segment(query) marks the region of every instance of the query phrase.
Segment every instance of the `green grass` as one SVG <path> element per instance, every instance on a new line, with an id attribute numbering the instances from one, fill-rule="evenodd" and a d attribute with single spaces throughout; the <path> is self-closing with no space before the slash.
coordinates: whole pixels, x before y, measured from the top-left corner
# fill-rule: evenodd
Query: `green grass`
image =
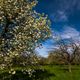
<path id="1" fill-rule="evenodd" d="M 51 65 L 53 66 L 47 65 L 49 66 L 44 66 L 45 70 L 46 68 L 51 74 L 52 72 L 52 77 L 51 75 L 50 80 L 80 80 L 80 66 L 78 65 L 72 65 L 72 72 L 70 72 L 72 73 L 68 72 L 68 66 L 66 64 L 65 66 L 61 65 L 62 66 L 58 65 Z"/>
<path id="2" fill-rule="evenodd" d="M 45 79 L 45 80 L 80 80 L 80 65 L 72 65 L 72 72 L 70 72 L 68 71 L 68 66 L 67 65 L 46 65 L 46 66 L 42 66 L 42 68 L 46 69 L 48 71 L 48 73 L 46 72 L 46 74 L 43 74 L 43 73 L 39 73 L 39 71 L 36 73 L 36 75 L 39 75 L 40 77 L 43 76 L 44 77 L 45 76 L 46 77 L 47 75 L 48 79 Z M 8 76 L 9 74 L 8 74 L 9 69 L 5 69 L 5 70 L 0 70 L 0 77 L 2 75 L 4 76 L 4 74 Z M 21 71 L 23 68 L 24 70 L 27 69 L 26 67 L 15 67 L 14 69 L 15 69 L 16 71 Z M 17 80 L 17 79 L 3 79 L 3 80 Z M 22 79 L 22 80 L 32 80 L 32 79 Z M 39 80 L 39 79 L 34 79 L 34 80 Z M 2 80 L 1 78 L 0 80 Z M 41 78 L 40 80 L 42 80 Z M 34 69 L 36 69 L 34 68 Z M 49 73 L 49 75 L 48 74 Z M 21 75 L 23 75 L 21 74 Z M 42 75 L 40 76 L 40 75 Z"/>

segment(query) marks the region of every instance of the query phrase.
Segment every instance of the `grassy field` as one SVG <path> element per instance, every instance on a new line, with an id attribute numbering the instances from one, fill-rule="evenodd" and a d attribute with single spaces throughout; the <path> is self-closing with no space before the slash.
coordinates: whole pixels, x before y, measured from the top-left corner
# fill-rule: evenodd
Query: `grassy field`
<path id="1" fill-rule="evenodd" d="M 45 65 L 47 66 L 43 66 L 41 67 L 47 70 L 47 72 L 43 73 L 43 72 L 39 70 L 35 73 L 36 77 L 38 77 L 42 79 L 39 79 L 35 78 L 37 79 L 30 78 L 32 79 L 28 79 L 27 75 L 23 75 L 21 71 L 23 68 L 24 70 L 27 69 L 26 67 L 22 68 L 21 66 L 20 68 L 18 67 L 14 68 L 15 71 L 17 71 L 17 74 L 12 75 L 11 79 L 10 78 L 4 79 L 1 78 L 1 76 L 6 77 L 4 76 L 9 77 L 11 76 L 8 72 L 9 72 L 8 68 L 7 70 L 0 70 L 0 80 L 44 80 L 44 79 L 41 78 L 46 77 L 45 78 L 45 80 L 76 80 L 80 80 L 80 65 L 72 65 L 71 69 L 72 67 L 72 72 L 69 72 L 68 70 L 68 66 L 66 65 Z M 16 77 L 17 75 L 20 79 L 16 79 L 18 78 Z M 21 79 L 23 76 L 25 79 Z"/>
<path id="2" fill-rule="evenodd" d="M 68 66 L 64 65 L 66 66 L 55 65 L 51 65 L 51 67 L 49 64 L 48 66 L 44 66 L 45 70 L 46 68 L 51 74 L 52 72 L 52 74 L 49 80 L 80 80 L 80 65 L 72 65 L 72 72 L 68 72 Z"/>

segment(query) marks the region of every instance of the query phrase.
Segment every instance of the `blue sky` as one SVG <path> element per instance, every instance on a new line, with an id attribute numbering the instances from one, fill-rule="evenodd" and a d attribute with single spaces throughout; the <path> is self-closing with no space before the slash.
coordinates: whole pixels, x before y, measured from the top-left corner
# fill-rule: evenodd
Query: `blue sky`
<path id="1" fill-rule="evenodd" d="M 49 52 L 50 48 L 55 47 L 55 39 L 55 35 L 59 36 L 63 39 L 68 39 L 73 38 L 75 40 L 79 40 L 80 42 L 80 0 L 38 0 L 38 3 L 35 9 L 36 11 L 40 13 L 44 13 L 47 14 L 50 19 L 52 24 L 51 23 L 51 27 L 53 32 L 53 37 L 54 39 L 46 40 L 44 44 L 43 42 L 43 48 L 39 48 L 35 49 L 39 52 L 39 54 L 43 56 L 47 56 L 48 54 L 48 50 Z"/>

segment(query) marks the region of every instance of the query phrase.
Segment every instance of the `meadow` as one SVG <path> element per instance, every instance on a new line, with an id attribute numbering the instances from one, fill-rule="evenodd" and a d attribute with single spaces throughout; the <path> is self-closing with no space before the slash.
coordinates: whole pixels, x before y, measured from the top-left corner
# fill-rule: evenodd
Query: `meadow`
<path id="1" fill-rule="evenodd" d="M 43 67 L 48 70 L 52 75 L 50 76 L 49 80 L 80 80 L 80 65 L 72 65 L 72 72 L 69 72 L 68 70 L 68 66 L 66 65 L 62 66 L 64 65 L 48 65 Z"/>
<path id="2" fill-rule="evenodd" d="M 24 71 L 28 68 L 24 67 L 25 68 L 19 67 L 21 68 L 17 67 L 13 68 L 16 72 L 16 73 L 13 72 L 12 76 L 9 72 L 9 69 L 5 70 L 0 70 L 0 80 L 80 80 L 80 65 L 73 65 L 71 66 L 72 72 L 69 72 L 68 69 L 68 65 L 43 65 L 45 66 L 41 66 L 41 70 L 35 68 L 36 70 L 36 72 L 33 72 L 32 77 L 29 77 L 28 73 Z M 42 69 L 44 70 L 46 71 L 42 71 Z M 23 69 L 23 73 L 22 71 Z"/>

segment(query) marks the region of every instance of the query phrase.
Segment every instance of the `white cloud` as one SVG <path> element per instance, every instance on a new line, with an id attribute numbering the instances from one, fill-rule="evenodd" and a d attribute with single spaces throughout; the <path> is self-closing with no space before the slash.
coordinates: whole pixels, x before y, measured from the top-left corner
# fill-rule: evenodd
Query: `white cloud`
<path id="1" fill-rule="evenodd" d="M 51 39 L 48 40 L 44 42 L 46 43 L 43 43 L 41 48 L 39 48 L 39 47 L 35 49 L 39 54 L 40 55 L 46 57 L 48 56 L 48 52 L 57 46 L 53 45 L 55 42 Z"/>
<path id="2" fill-rule="evenodd" d="M 75 39 L 80 40 L 80 32 L 78 31 L 74 28 L 66 26 L 61 34 L 61 38 L 63 39 L 67 39 L 71 38 L 75 40 Z"/>
<path id="3" fill-rule="evenodd" d="M 44 47 L 40 48 L 39 47 L 35 49 L 39 54 L 41 56 L 47 57 L 48 55 L 48 51 L 47 47 L 43 46 Z"/>
<path id="4" fill-rule="evenodd" d="M 53 49 L 57 48 L 57 47 L 55 43 L 58 38 L 59 40 L 61 36 L 62 39 L 70 39 L 71 38 L 76 41 L 80 41 L 80 32 L 75 29 L 75 28 L 68 26 L 66 26 L 63 30 L 62 32 L 56 32 L 58 31 L 54 32 L 58 35 L 53 35 L 53 39 L 48 39 L 50 40 L 45 41 L 45 44 L 44 42 L 42 48 L 39 48 L 39 47 L 35 49 L 39 54 L 40 55 L 46 57 L 48 56 L 48 51 L 52 50 Z M 54 33 L 53 32 L 53 34 L 54 34 Z"/>

